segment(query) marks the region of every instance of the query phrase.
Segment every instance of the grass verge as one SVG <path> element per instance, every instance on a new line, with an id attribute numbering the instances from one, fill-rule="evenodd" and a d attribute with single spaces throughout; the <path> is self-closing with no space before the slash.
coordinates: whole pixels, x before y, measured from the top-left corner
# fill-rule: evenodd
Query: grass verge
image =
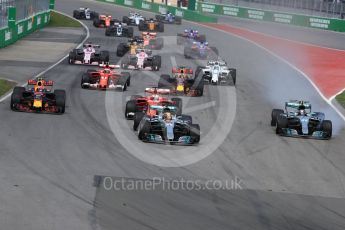
<path id="1" fill-rule="evenodd" d="M 81 27 L 81 25 L 79 22 L 68 17 L 54 11 L 51 11 L 51 15 L 50 22 L 48 26 L 53 27 Z"/>
<path id="2" fill-rule="evenodd" d="M 336 96 L 336 100 L 345 108 L 345 91 L 342 92 L 342 93 Z"/>
<path id="3" fill-rule="evenodd" d="M 0 97 L 4 95 L 6 93 L 13 87 L 16 85 L 14 82 L 9 81 L 2 79 L 0 79 Z"/>

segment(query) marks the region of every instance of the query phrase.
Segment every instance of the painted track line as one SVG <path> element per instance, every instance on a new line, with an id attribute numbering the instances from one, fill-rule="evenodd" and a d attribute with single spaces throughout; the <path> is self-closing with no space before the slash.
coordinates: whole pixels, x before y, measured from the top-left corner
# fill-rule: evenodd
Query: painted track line
<path id="1" fill-rule="evenodd" d="M 64 13 L 54 10 L 52 11 L 54 11 L 72 19 L 79 22 L 84 28 L 86 31 L 86 36 L 81 43 L 80 43 L 75 47 L 77 48 L 81 47 L 85 41 L 89 38 L 90 34 L 88 27 L 82 22 Z M 68 56 L 68 54 L 65 55 L 65 56 L 58 60 L 58 61 L 47 68 L 45 69 L 41 72 L 33 76 L 33 78 L 37 78 L 43 75 L 58 65 L 65 60 Z M 9 92 L 0 98 L 0 102 L 2 102 L 4 101 L 11 96 L 12 92 L 11 91 Z M 27 82 L 26 82 L 21 85 L 18 85 L 24 87 L 27 85 Z"/>

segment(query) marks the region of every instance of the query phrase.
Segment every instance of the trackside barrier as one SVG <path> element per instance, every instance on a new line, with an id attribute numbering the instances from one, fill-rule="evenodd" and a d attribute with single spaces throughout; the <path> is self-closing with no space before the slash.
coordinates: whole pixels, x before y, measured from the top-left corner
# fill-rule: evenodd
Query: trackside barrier
<path id="1" fill-rule="evenodd" d="M 38 13 L 27 19 L 22 20 L 14 22 L 10 20 L 13 20 L 13 16 L 10 12 L 9 14 L 9 22 L 7 27 L 0 29 L 0 48 L 2 48 L 14 43 L 21 38 L 28 35 L 38 29 L 42 28 L 48 24 L 50 20 L 50 10 L 48 10 L 43 12 Z M 15 19 L 15 14 L 14 17 Z M 9 24 L 12 23 L 14 24 Z"/>
<path id="2" fill-rule="evenodd" d="M 166 13 L 164 12 L 169 11 L 172 13 L 177 16 L 179 16 L 187 20 L 201 22 L 211 23 L 215 23 L 217 22 L 217 18 L 215 17 L 209 16 L 195 11 L 183 9 L 171 6 L 163 5 L 155 3 L 153 3 L 141 0 L 98 0 L 96 1 L 111 3 L 119 5 L 126 6 L 142 10 L 158 13 Z"/>
<path id="3" fill-rule="evenodd" d="M 212 3 L 197 2 L 197 10 L 202 13 L 214 14 L 230 16 L 241 18 L 252 19 L 260 21 L 274 22 L 312 28 L 317 28 L 321 29 L 341 32 L 345 32 L 345 20 L 329 18 L 309 16 L 308 15 L 292 14 L 288 13 L 280 12 L 269 11 L 251 8 L 241 7 L 230 5 L 210 4 Z"/>

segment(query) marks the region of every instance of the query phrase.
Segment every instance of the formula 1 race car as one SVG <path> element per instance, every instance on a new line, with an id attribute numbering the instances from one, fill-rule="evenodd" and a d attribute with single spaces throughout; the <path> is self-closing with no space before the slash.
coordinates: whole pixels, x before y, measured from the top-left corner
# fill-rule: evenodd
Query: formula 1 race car
<path id="1" fill-rule="evenodd" d="M 14 111 L 27 112 L 35 112 L 50 113 L 61 114 L 65 112 L 65 105 L 66 95 L 65 90 L 56 89 L 52 92 L 53 81 L 47 81 L 42 78 L 38 78 L 37 80 L 28 80 L 28 87 L 15 87 L 11 96 L 10 108 Z"/>
<path id="2" fill-rule="evenodd" d="M 276 126 L 276 134 L 284 136 L 299 137 L 304 137 L 320 139 L 330 139 L 332 136 L 332 122 L 325 119 L 325 114 L 321 112 L 311 112 L 311 104 L 307 101 L 292 100 L 285 103 L 285 111 L 280 109 L 273 109 L 271 115 L 271 126 Z"/>
<path id="3" fill-rule="evenodd" d="M 206 84 L 207 83 L 217 85 L 228 85 L 232 84 L 235 85 L 236 83 L 236 69 L 228 67 L 226 62 L 224 61 L 208 61 L 206 66 L 204 67 L 198 67 L 196 71 L 196 75 L 200 74 L 201 73 Z"/>
<path id="4" fill-rule="evenodd" d="M 182 113 L 182 99 L 180 98 L 172 98 L 170 99 L 166 96 L 171 94 L 169 89 L 147 88 L 146 87 L 145 92 L 146 93 L 150 94 L 148 95 L 143 96 L 139 95 L 133 95 L 129 101 L 128 100 L 126 104 L 125 115 L 126 119 L 134 119 L 134 116 L 136 112 L 141 112 L 145 113 L 150 105 L 167 105 L 167 104 L 176 106 L 176 111 L 177 115 L 181 115 Z M 134 124 L 134 129 L 135 131 L 139 123 L 135 123 L 137 124 Z"/>
<path id="5" fill-rule="evenodd" d="M 172 93 L 176 95 L 195 96 L 202 96 L 203 94 L 204 88 L 204 84 L 203 75 L 199 74 L 194 76 L 193 74 L 193 70 L 191 68 L 183 66 L 179 66 L 181 67 L 174 67 L 172 70 L 172 75 L 170 76 L 166 74 L 162 74 L 160 77 L 158 84 L 158 88 L 162 88 L 171 90 Z"/>
<path id="6" fill-rule="evenodd" d="M 94 26 L 100 28 L 108 27 L 115 24 L 115 23 L 119 23 L 120 21 L 117 19 L 113 19 L 112 16 L 108 15 L 99 15 L 98 17 L 94 18 L 93 23 Z"/>
<path id="7" fill-rule="evenodd" d="M 203 59 L 203 60 L 207 59 L 218 58 L 218 49 L 215 47 L 210 47 L 208 46 L 208 42 L 194 42 L 190 45 L 188 45 L 184 47 L 184 55 L 186 59 Z"/>
<path id="8" fill-rule="evenodd" d="M 130 69 L 143 70 L 147 69 L 155 71 L 158 71 L 161 67 L 161 56 L 159 55 L 152 55 L 152 51 L 151 50 L 139 49 L 135 55 L 131 55 L 131 54 L 126 57 L 122 58 L 121 63 L 121 67 L 124 69 Z"/>
<path id="9" fill-rule="evenodd" d="M 73 13 L 73 17 L 77 19 L 81 19 L 92 20 L 95 18 L 99 17 L 99 14 L 97 12 L 93 11 L 92 11 L 88 8 L 79 8 L 79 10 L 74 10 Z"/>
<path id="10" fill-rule="evenodd" d="M 134 25 L 138 26 L 141 21 L 145 21 L 146 20 L 141 14 L 137 13 L 130 12 L 129 15 L 130 16 L 123 16 L 122 22 L 127 24 L 130 25 Z"/>
<path id="11" fill-rule="evenodd" d="M 133 29 L 132 27 L 128 27 L 127 24 L 121 23 L 114 23 L 114 24 L 106 28 L 105 32 L 105 36 L 125 37 L 133 37 Z"/>
<path id="12" fill-rule="evenodd" d="M 128 40 L 128 43 L 120 43 L 117 47 L 116 53 L 118 57 L 123 57 L 129 50 L 131 55 L 136 55 L 138 49 L 144 49 L 144 41 L 141 37 L 137 36 L 136 36 L 131 39 Z"/>
<path id="13" fill-rule="evenodd" d="M 148 19 L 150 20 L 146 20 L 140 21 L 140 22 L 138 26 L 139 31 L 143 31 L 158 32 L 164 32 L 164 24 L 161 22 L 156 21 L 153 19 Z"/>
<path id="14" fill-rule="evenodd" d="M 126 72 L 118 72 L 113 69 L 117 66 L 113 65 L 101 65 L 99 66 L 104 69 L 98 70 L 87 70 L 87 72 L 82 75 L 81 83 L 81 87 L 85 89 L 98 89 L 102 90 L 111 89 L 119 89 L 122 91 L 126 91 L 128 86 L 130 86 L 130 80 L 131 78 L 130 73 Z"/>
<path id="15" fill-rule="evenodd" d="M 193 124 L 191 116 L 187 115 L 180 115 L 176 114 L 177 108 L 173 105 L 169 105 L 165 104 L 163 105 L 157 104 L 159 105 L 149 105 L 145 113 L 139 112 L 135 113 L 134 122 L 138 124 L 137 130 L 139 139 L 145 142 L 159 143 L 168 144 L 172 144 L 191 145 L 199 143 L 200 139 L 200 128 L 198 124 Z"/>
<path id="16" fill-rule="evenodd" d="M 90 65 L 95 64 L 99 65 L 100 64 L 109 63 L 109 51 L 105 51 L 105 50 L 101 51 L 99 50 L 100 46 L 99 45 L 95 45 L 91 43 L 85 43 L 82 49 L 73 49 L 69 54 L 68 60 L 69 64 L 88 64 Z"/>
<path id="17" fill-rule="evenodd" d="M 193 29 L 186 29 L 185 28 L 184 33 L 178 33 L 177 36 L 177 44 L 180 45 L 189 45 L 193 43 L 194 42 L 201 42 L 205 43 L 206 41 L 206 35 L 201 35 L 197 30 Z"/>
<path id="18" fill-rule="evenodd" d="M 143 44 L 145 49 L 157 50 L 162 49 L 164 45 L 164 41 L 163 38 L 159 37 L 157 39 L 157 33 L 149 32 L 142 32 L 142 36 Z"/>
<path id="19" fill-rule="evenodd" d="M 156 15 L 155 17 L 157 21 L 169 24 L 172 24 L 181 25 L 182 21 L 182 18 L 180 17 L 178 17 L 169 12 L 165 13 L 167 14 Z"/>

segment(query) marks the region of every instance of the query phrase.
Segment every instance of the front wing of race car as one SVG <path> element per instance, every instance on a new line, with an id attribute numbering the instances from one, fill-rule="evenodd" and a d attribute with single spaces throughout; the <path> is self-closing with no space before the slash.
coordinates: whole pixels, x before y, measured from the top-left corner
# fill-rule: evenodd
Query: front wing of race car
<path id="1" fill-rule="evenodd" d="M 299 134 L 295 129 L 287 128 L 283 128 L 279 134 L 278 135 L 282 136 L 298 138 L 316 139 L 323 140 L 329 140 L 330 138 L 326 132 L 320 131 L 314 131 L 311 135 L 303 134 Z"/>

